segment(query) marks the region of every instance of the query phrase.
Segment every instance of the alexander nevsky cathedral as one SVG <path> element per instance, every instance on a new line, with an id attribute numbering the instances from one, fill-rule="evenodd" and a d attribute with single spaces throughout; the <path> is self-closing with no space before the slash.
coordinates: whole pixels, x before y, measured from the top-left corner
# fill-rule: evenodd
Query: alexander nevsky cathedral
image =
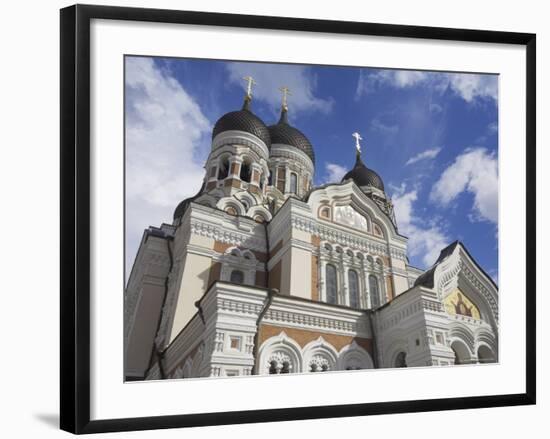
<path id="1" fill-rule="evenodd" d="M 498 288 L 458 240 L 441 250 L 438 260 L 425 272 L 408 264 L 407 237 L 400 234 L 390 198 L 386 195 L 383 179 L 363 162 L 359 134 L 354 133 L 357 151 L 356 162 L 340 182 L 314 187 L 315 151 L 308 138 L 288 121 L 287 88 L 283 88 L 283 102 L 278 123 L 268 126 L 252 112 L 252 79 L 248 77 L 248 88 L 242 109 L 225 114 L 215 123 L 203 184 L 197 195 L 180 202 L 175 208 L 172 223 L 145 229 L 127 284 L 125 295 L 125 377 L 127 381 L 321 372 L 377 368 L 441 366 L 498 361 Z"/>

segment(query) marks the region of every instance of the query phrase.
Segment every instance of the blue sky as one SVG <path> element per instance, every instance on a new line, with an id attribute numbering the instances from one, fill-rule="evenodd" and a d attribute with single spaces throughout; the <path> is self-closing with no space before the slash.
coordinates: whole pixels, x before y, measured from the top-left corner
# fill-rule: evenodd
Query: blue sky
<path id="1" fill-rule="evenodd" d="M 316 185 L 338 180 L 355 164 L 355 146 L 351 133 L 358 131 L 362 136 L 363 161 L 383 177 L 387 194 L 393 199 L 400 232 L 409 237 L 409 258 L 412 265 L 425 269 L 435 261 L 442 247 L 457 239 L 461 240 L 484 269 L 496 280 L 498 273 L 498 77 L 494 75 L 396 70 L 356 67 L 313 66 L 159 58 L 127 57 L 126 61 L 127 263 L 130 270 L 144 227 L 171 221 L 173 209 L 180 200 L 196 193 L 202 181 L 204 163 L 209 151 L 212 126 L 220 116 L 241 106 L 245 87 L 243 76 L 252 75 L 257 83 L 253 90 L 253 111 L 269 125 L 277 121 L 280 105 L 280 86 L 290 87 L 289 108 L 290 122 L 306 134 L 314 146 L 316 155 Z"/>

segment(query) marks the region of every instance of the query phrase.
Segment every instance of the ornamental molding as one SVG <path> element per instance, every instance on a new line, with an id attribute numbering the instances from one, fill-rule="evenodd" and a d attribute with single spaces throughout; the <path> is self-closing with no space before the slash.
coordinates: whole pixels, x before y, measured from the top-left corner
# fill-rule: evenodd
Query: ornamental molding
<path id="1" fill-rule="evenodd" d="M 243 233 L 241 232 L 224 230 L 219 224 L 214 224 L 195 219 L 190 222 L 191 233 L 197 235 L 211 238 L 217 241 L 234 245 L 241 246 L 258 251 L 265 252 L 265 239 L 254 237 L 253 233 Z"/>
<path id="2" fill-rule="evenodd" d="M 341 319 L 303 313 L 286 310 L 269 309 L 264 316 L 263 322 L 275 324 L 281 326 L 286 326 L 323 331 L 336 331 L 342 333 L 366 337 L 370 337 L 370 333 L 366 319 L 354 322 Z"/>
<path id="3" fill-rule="evenodd" d="M 212 140 L 212 150 L 210 160 L 216 158 L 225 151 L 217 149 L 227 145 L 233 147 L 243 146 L 251 149 L 261 158 L 267 159 L 269 156 L 269 150 L 265 143 L 254 135 L 248 133 L 235 130 L 229 130 L 219 134 Z"/>
<path id="4" fill-rule="evenodd" d="M 262 305 L 254 304 L 255 303 L 242 302 L 237 300 L 225 298 L 218 298 L 217 302 L 217 306 L 218 310 L 234 313 L 248 315 L 258 315 L 262 309 Z"/>
<path id="5" fill-rule="evenodd" d="M 271 144 L 270 163 L 276 164 L 279 160 L 276 159 L 285 159 L 297 162 L 303 166 L 311 174 L 313 174 L 314 164 L 310 158 L 306 154 L 300 150 L 294 147 L 289 147 L 283 144 Z"/>

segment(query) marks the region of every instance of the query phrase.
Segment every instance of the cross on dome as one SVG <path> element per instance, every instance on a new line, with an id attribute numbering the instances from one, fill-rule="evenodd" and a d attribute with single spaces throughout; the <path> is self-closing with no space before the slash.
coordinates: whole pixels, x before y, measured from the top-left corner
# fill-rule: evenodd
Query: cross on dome
<path id="1" fill-rule="evenodd" d="M 291 96 L 292 94 L 287 86 L 284 86 L 279 89 L 282 93 L 282 108 L 286 110 L 288 109 L 288 104 L 287 99 L 288 101 L 288 96 Z"/>
<path id="2" fill-rule="evenodd" d="M 361 152 L 361 149 L 360 140 L 364 140 L 358 132 L 354 132 L 352 135 L 352 137 L 354 137 L 356 141 L 356 149 L 358 154 L 362 153 Z"/>
<path id="3" fill-rule="evenodd" d="M 250 98 L 252 97 L 252 86 L 255 85 L 256 85 L 256 83 L 251 75 L 241 78 L 247 82 L 247 97 Z"/>

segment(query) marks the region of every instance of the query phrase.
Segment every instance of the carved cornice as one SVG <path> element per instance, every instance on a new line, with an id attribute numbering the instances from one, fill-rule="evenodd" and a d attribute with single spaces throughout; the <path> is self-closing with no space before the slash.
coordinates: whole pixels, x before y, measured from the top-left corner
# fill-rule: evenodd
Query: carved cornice
<path id="1" fill-rule="evenodd" d="M 191 220 L 190 226 L 192 234 L 203 236 L 215 239 L 217 241 L 245 247 L 251 249 L 259 251 L 265 251 L 265 239 L 253 237 L 253 234 L 234 231 L 223 230 L 219 224 L 212 224 L 194 219 L 196 220 Z"/>

